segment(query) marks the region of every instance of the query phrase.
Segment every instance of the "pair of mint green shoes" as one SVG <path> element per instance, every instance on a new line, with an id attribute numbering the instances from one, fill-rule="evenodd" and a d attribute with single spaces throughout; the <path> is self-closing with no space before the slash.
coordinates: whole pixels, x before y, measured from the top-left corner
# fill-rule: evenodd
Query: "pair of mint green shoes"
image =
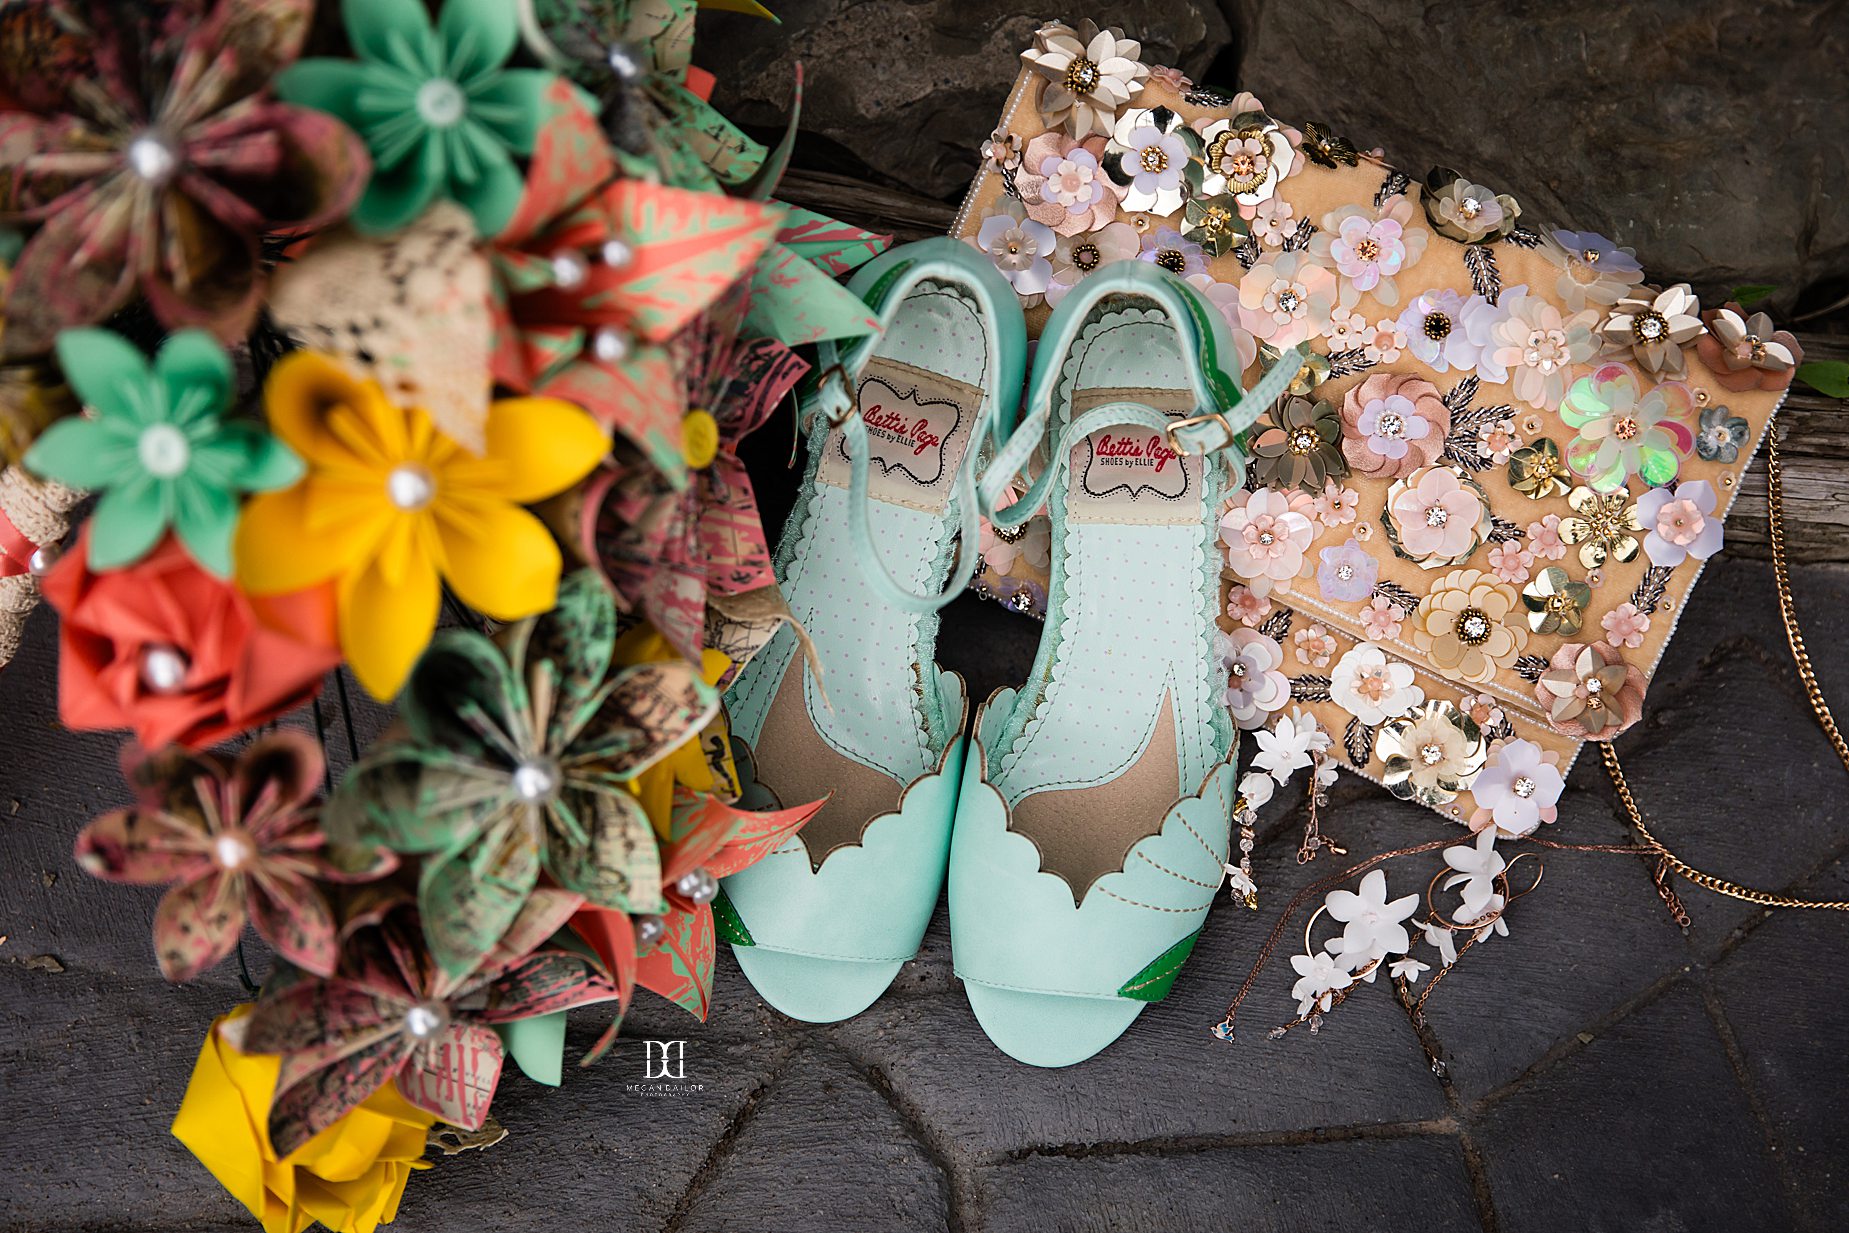
<path id="1" fill-rule="evenodd" d="M 724 880 L 720 916 L 742 970 L 769 1004 L 799 1020 L 837 1022 L 870 1006 L 915 953 L 947 879 L 954 966 L 983 1030 L 1008 1055 L 1037 1066 L 1066 1066 L 1096 1054 L 1169 990 L 1203 923 L 1229 855 L 1237 734 L 1222 702 L 1224 671 L 1213 632 L 1220 608 L 1217 516 L 1226 487 L 1244 476 L 1236 439 L 1296 371 L 1290 356 L 1242 397 L 1224 320 L 1186 285 L 1148 262 L 1118 262 L 1089 276 L 1061 302 L 1042 332 L 1020 424 L 1015 424 L 1028 347 L 1022 313 L 1011 287 L 975 249 L 943 238 L 897 248 L 861 269 L 851 284 L 884 326 L 830 366 L 803 411 L 810 434 L 805 483 L 778 550 L 776 568 L 791 609 L 815 643 L 826 679 L 805 671 L 792 630 L 779 631 L 727 693 L 735 748 L 753 807 L 831 798 L 801 832 L 757 864 Z M 937 609 L 965 587 L 976 564 L 979 512 L 1005 533 L 1045 504 L 1052 524 L 1048 620 L 1028 683 L 990 696 L 967 736 L 964 681 L 936 666 Z M 997 499 L 1039 454 L 1038 479 L 1012 507 L 996 508 Z"/>

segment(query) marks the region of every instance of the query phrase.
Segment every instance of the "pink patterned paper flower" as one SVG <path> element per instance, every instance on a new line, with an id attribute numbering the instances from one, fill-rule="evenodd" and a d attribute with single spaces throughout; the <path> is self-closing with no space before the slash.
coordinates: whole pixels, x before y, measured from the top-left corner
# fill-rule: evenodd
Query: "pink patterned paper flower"
<path id="1" fill-rule="evenodd" d="M 1415 560 L 1455 558 L 1469 551 L 1478 541 L 1478 525 L 1483 513 L 1483 503 L 1475 491 L 1464 485 L 1455 472 L 1446 466 L 1427 467 L 1417 480 L 1404 487 L 1389 503 L 1389 511 L 1398 531 L 1402 549 Z"/>
<path id="2" fill-rule="evenodd" d="M 255 741 L 232 764 L 212 755 L 190 755 L 174 747 L 152 758 L 132 744 L 124 750 L 123 770 L 140 800 L 136 806 L 107 813 L 90 822 L 78 836 L 74 858 L 89 874 L 110 881 L 171 886 L 154 914 L 154 943 L 161 972 L 170 981 L 189 981 L 230 955 L 247 921 L 289 963 L 322 976 L 333 973 L 337 954 L 337 922 L 316 880 L 338 882 L 368 880 L 390 872 L 397 859 L 381 847 L 355 852 L 356 860 L 331 860 L 312 802 L 323 781 L 323 759 L 318 743 L 302 731 L 285 728 Z"/>
<path id="3" fill-rule="evenodd" d="M 1652 619 L 1629 602 L 1625 602 L 1605 614 L 1600 621 L 1609 641 L 1614 645 L 1634 649 L 1642 645 L 1643 638 L 1650 628 Z"/>
<path id="4" fill-rule="evenodd" d="M 1315 526 L 1307 515 L 1293 508 L 1290 497 L 1275 489 L 1261 489 L 1255 492 L 1240 492 L 1220 522 L 1221 537 L 1227 549 L 1228 566 L 1258 597 L 1267 598 L 1275 591 L 1289 589 L 1292 582 L 1304 572 L 1305 555 L 1315 537 Z"/>
<path id="5" fill-rule="evenodd" d="M 1644 550 L 1655 565 L 1674 567 L 1691 557 L 1704 561 L 1719 551 L 1723 541 L 1723 524 L 1716 515 L 1717 494 L 1706 480 L 1685 481 L 1673 489 L 1656 488 L 1644 494 L 1637 503 L 1638 522 L 1648 531 L 1644 543 Z"/>

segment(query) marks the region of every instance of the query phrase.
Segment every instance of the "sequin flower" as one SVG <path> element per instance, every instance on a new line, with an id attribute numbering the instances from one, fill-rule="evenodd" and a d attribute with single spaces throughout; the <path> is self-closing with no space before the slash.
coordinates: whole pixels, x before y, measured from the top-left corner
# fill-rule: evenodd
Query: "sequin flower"
<path id="1" fill-rule="evenodd" d="M 1360 613 L 1363 630 L 1370 640 L 1391 640 L 1400 637 L 1403 623 L 1407 616 L 1406 611 L 1386 598 L 1376 596 Z"/>
<path id="2" fill-rule="evenodd" d="M 1357 206 L 1344 206 L 1323 216 L 1320 229 L 1310 240 L 1310 250 L 1320 261 L 1333 266 L 1341 280 L 1341 303 L 1354 305 L 1363 294 L 1372 294 L 1379 304 L 1390 309 L 1401 299 L 1395 277 L 1421 260 L 1431 233 L 1413 222 L 1416 206 L 1403 195 L 1393 195 L 1375 210 Z"/>
<path id="3" fill-rule="evenodd" d="M 1020 56 L 1042 79 L 1039 101 L 1040 112 L 1049 126 L 1062 128 L 1073 138 L 1110 135 L 1117 111 L 1142 90 L 1150 70 L 1141 60 L 1142 50 L 1139 41 L 1124 38 L 1117 29 L 1101 29 L 1093 22 L 1085 19 L 1076 31 L 1060 23 L 1050 23 L 1035 31 L 1034 46 Z"/>
<path id="4" fill-rule="evenodd" d="M 12 223 L 36 223 L 10 276 L 3 350 L 11 357 L 43 354 L 63 328 L 100 322 L 141 293 L 163 327 L 202 326 L 227 343 L 244 339 L 255 319 L 266 283 L 260 242 L 265 236 L 318 230 L 345 215 L 365 186 L 369 160 L 357 137 L 333 117 L 269 99 L 266 86 L 298 53 L 310 22 L 308 0 L 159 0 L 125 6 L 14 4 L 0 13 L 5 109 L 0 112 L 0 209 Z"/>
<path id="5" fill-rule="evenodd" d="M 1573 738 L 1610 741 L 1640 719 L 1646 682 L 1641 670 L 1625 662 L 1616 650 L 1603 641 L 1589 644 L 1566 643 L 1555 651 L 1548 668 L 1536 682 L 1534 696 L 1547 713 L 1549 724 L 1557 731 Z"/>
<path id="6" fill-rule="evenodd" d="M 1450 370 L 1481 373 L 1485 380 L 1500 382 L 1507 374 L 1495 361 L 1492 331 L 1502 312 L 1478 295 L 1463 296 L 1449 289 L 1434 289 L 1415 296 L 1401 312 L 1396 322 L 1406 339 L 1406 347 L 1416 359 L 1441 373 Z"/>
<path id="7" fill-rule="evenodd" d="M 170 335 L 151 365 L 131 343 L 106 329 L 65 330 L 56 343 L 60 363 L 74 389 L 95 416 L 62 418 L 41 434 L 24 458 L 28 469 L 73 488 L 104 493 L 88 523 L 87 552 L 93 570 L 118 569 L 144 558 L 171 528 L 200 566 L 221 577 L 231 574 L 231 545 L 242 493 L 274 490 L 294 483 L 303 473 L 303 463 L 290 449 L 255 423 L 225 418 L 236 388 L 231 358 L 210 335 L 193 329 Z"/>
<path id="8" fill-rule="evenodd" d="M 1475 830 L 1493 824 L 1499 832 L 1516 838 L 1528 835 L 1542 823 L 1556 821 L 1558 801 L 1564 789 L 1564 779 L 1557 766 L 1547 760 L 1547 754 L 1533 741 L 1514 739 L 1498 743 L 1481 772 L 1470 787 L 1478 808 L 1470 823 Z"/>
<path id="9" fill-rule="evenodd" d="M 1504 291 L 1499 304 L 1507 313 L 1492 326 L 1493 360 L 1507 371 L 1516 399 L 1538 409 L 1550 412 L 1559 406 L 1572 375 L 1572 366 L 1590 360 L 1598 347 L 1587 324 L 1577 318 L 1565 318 L 1553 304 L 1520 288 L 1511 288 Z"/>
<path id="10" fill-rule="evenodd" d="M 969 242 L 988 255 L 1000 273 L 1010 282 L 1018 296 L 1028 298 L 1043 294 L 1051 284 L 1052 270 L 1050 259 L 1056 248 L 1056 236 L 1050 227 L 1028 218 L 1022 206 L 1011 198 L 1006 198 L 996 212 L 984 217 L 977 234 Z"/>
<path id="11" fill-rule="evenodd" d="M 1445 168 L 1436 168 L 1427 175 L 1422 203 L 1432 227 L 1444 236 L 1465 244 L 1490 242 L 1507 236 L 1514 228 L 1521 213 L 1520 207 L 1513 198 L 1472 182 Z"/>
<path id="12" fill-rule="evenodd" d="M 1241 324 L 1255 337 L 1282 350 L 1326 331 L 1338 292 L 1335 274 L 1320 265 L 1305 251 L 1270 253 L 1254 264 L 1240 279 Z"/>
<path id="13" fill-rule="evenodd" d="M 1044 294 L 1048 306 L 1054 306 L 1084 278 L 1112 262 L 1137 259 L 1141 250 L 1141 240 L 1132 226 L 1122 222 L 1111 222 L 1093 232 L 1077 235 L 1058 235 L 1051 261 L 1051 277 Z"/>
<path id="14" fill-rule="evenodd" d="M 1666 382 L 1644 391 L 1635 372 L 1623 364 L 1607 363 L 1574 383 L 1559 406 L 1562 420 L 1578 432 L 1565 450 L 1568 466 L 1600 493 L 1623 489 L 1632 475 L 1656 486 L 1676 479 L 1681 463 L 1694 449 L 1695 403 L 1688 387 L 1679 382 Z"/>
<path id="15" fill-rule="evenodd" d="M 1333 404 L 1297 396 L 1287 396 L 1261 420 L 1251 444 L 1251 464 L 1258 481 L 1272 488 L 1295 489 L 1320 495 L 1328 481 L 1346 476 L 1349 469 L 1342 452 L 1342 420 Z"/>
<path id="16" fill-rule="evenodd" d="M 1319 589 L 1323 598 L 1327 601 L 1353 603 L 1367 599 L 1372 593 L 1379 571 L 1379 562 L 1361 547 L 1359 541 L 1351 537 L 1344 544 L 1321 549 L 1319 556 L 1320 562 L 1316 575 Z"/>
<path id="17" fill-rule="evenodd" d="M 1080 143 L 1057 132 L 1046 132 L 1029 141 L 1015 182 L 1029 218 L 1052 228 L 1059 235 L 1070 236 L 1099 229 L 1112 222 L 1122 193 L 1101 168 L 1099 157 L 1105 149 L 1104 139 L 1094 136 Z"/>
<path id="18" fill-rule="evenodd" d="M 1563 267 L 1556 284 L 1556 292 L 1569 310 L 1575 312 L 1614 305 L 1643 280 L 1643 270 L 1632 248 L 1618 246 L 1598 233 L 1557 230 L 1551 234 L 1552 244 L 1545 251 Z"/>
<path id="19" fill-rule="evenodd" d="M 1601 618 L 1601 625 L 1606 635 L 1606 640 L 1615 646 L 1634 649 L 1642 645 L 1643 639 L 1651 627 L 1651 618 L 1628 601 L 1612 609 Z"/>
<path id="20" fill-rule="evenodd" d="M 1706 480 L 1684 481 L 1674 488 L 1654 488 L 1637 501 L 1636 512 L 1639 523 L 1647 532 L 1644 542 L 1644 550 L 1654 565 L 1673 568 L 1691 557 L 1704 561 L 1720 550 L 1723 540 L 1723 523 L 1716 513 L 1717 493 Z"/>
<path id="21" fill-rule="evenodd" d="M 1238 494 L 1220 522 L 1220 534 L 1227 551 L 1228 566 L 1258 597 L 1266 598 L 1276 589 L 1289 590 L 1289 584 L 1303 572 L 1304 558 L 1317 532 L 1309 516 L 1294 509 L 1288 494 L 1266 487 L 1255 492 Z"/>
<path id="22" fill-rule="evenodd" d="M 1515 588 L 1479 570 L 1460 569 L 1440 577 L 1412 615 L 1411 642 L 1437 669 L 1455 679 L 1478 684 L 1493 680 L 1498 670 L 1511 664 L 1527 645 L 1527 631 L 1509 621 L 1519 601 Z"/>
<path id="23" fill-rule="evenodd" d="M 155 952 L 163 975 L 170 981 L 190 981 L 231 954 L 248 920 L 281 958 L 300 968 L 326 976 L 334 970 L 337 948 L 335 919 L 317 882 L 370 881 L 396 865 L 391 854 L 375 848 L 332 852 L 316 820 L 312 800 L 322 785 L 323 761 L 319 744 L 309 734 L 286 727 L 256 740 L 233 761 L 172 750 L 151 757 L 132 746 L 125 752 L 124 775 L 137 790 L 138 805 L 102 815 L 83 828 L 76 843 L 76 863 L 93 876 L 116 882 L 170 886 L 154 915 Z"/>
<path id="24" fill-rule="evenodd" d="M 1351 387 L 1344 397 L 1341 413 L 1344 431 L 1341 442 L 1342 453 L 1355 475 L 1378 479 L 1398 479 L 1435 462 L 1442 452 L 1451 423 L 1451 411 L 1433 384 L 1415 376 L 1378 372 Z"/>
<path id="25" fill-rule="evenodd" d="M 1582 485 L 1574 488 L 1568 496 L 1568 503 L 1575 512 L 1559 522 L 1559 536 L 1564 545 L 1578 545 L 1580 562 L 1589 570 L 1601 568 L 1609 559 L 1622 563 L 1635 559 L 1639 549 L 1638 533 L 1643 529 L 1638 517 L 1638 507 L 1630 501 L 1628 492 L 1622 490 L 1606 494 L 1600 494 Z"/>
<path id="26" fill-rule="evenodd" d="M 1487 498 L 1475 480 L 1448 466 L 1436 465 L 1413 472 L 1390 486 L 1383 521 L 1397 554 L 1432 570 L 1463 562 L 1486 539 L 1492 523 Z"/>
<path id="27" fill-rule="evenodd" d="M 1688 284 L 1682 282 L 1659 292 L 1646 287 L 1641 294 L 1622 298 L 1606 316 L 1599 330 L 1607 355 L 1631 357 L 1645 372 L 1660 378 L 1681 378 L 1687 372 L 1683 347 L 1702 332 L 1699 301 Z"/>
<path id="28" fill-rule="evenodd" d="M 1714 404 L 1701 410 L 1695 445 L 1697 454 L 1703 460 L 1730 464 L 1736 461 L 1742 448 L 1746 446 L 1750 438 L 1750 426 L 1744 418 L 1734 415 L 1726 405 Z"/>
<path id="29" fill-rule="evenodd" d="M 1161 227 L 1143 236 L 1138 256 L 1141 260 L 1152 263 L 1179 277 L 1187 278 L 1205 274 L 1208 268 L 1207 257 L 1201 245 L 1173 228 Z"/>
<path id="30" fill-rule="evenodd" d="M 1256 630 L 1242 627 L 1229 634 L 1216 630 L 1216 646 L 1227 677 L 1221 700 L 1229 709 L 1236 724 L 1247 731 L 1261 728 L 1289 702 L 1291 693 L 1290 681 L 1282 671 L 1283 651 L 1276 641 Z"/>
<path id="31" fill-rule="evenodd" d="M 1749 314 L 1736 303 L 1731 302 L 1705 315 L 1707 331 L 1697 342 L 1698 355 L 1722 387 L 1738 393 L 1757 389 L 1776 390 L 1787 388 L 1804 354 L 1793 333 L 1776 329 L 1769 315 L 1761 312 Z"/>
<path id="32" fill-rule="evenodd" d="M 1550 439 L 1542 438 L 1512 450 L 1507 465 L 1507 478 L 1512 489 L 1533 501 L 1564 494 L 1568 489 L 1570 475 L 1557 444 Z"/>
<path id="33" fill-rule="evenodd" d="M 1542 635 L 1559 634 L 1569 636 L 1577 634 L 1582 627 L 1585 610 L 1593 598 L 1591 587 L 1583 582 L 1572 580 L 1565 570 L 1557 566 L 1551 566 L 1542 570 L 1522 591 L 1523 603 L 1527 610 L 1529 627 L 1534 633 Z"/>
<path id="34" fill-rule="evenodd" d="M 1371 728 L 1402 715 L 1425 700 L 1423 689 L 1415 683 L 1415 673 L 1410 665 L 1387 657 L 1382 648 L 1372 643 L 1361 643 L 1350 649 L 1337 663 L 1331 675 L 1329 688 L 1332 699 L 1356 718 L 1365 727 Z"/>
<path id="35" fill-rule="evenodd" d="M 1374 751 L 1383 764 L 1382 782 L 1395 797 L 1434 807 L 1448 804 L 1473 783 L 1486 762 L 1487 750 L 1478 725 L 1448 700 L 1428 700 L 1403 717 L 1382 725 L 1375 738 Z"/>
<path id="36" fill-rule="evenodd" d="M 495 236 L 513 215 L 525 182 L 515 158 L 531 154 L 544 115 L 543 98 L 556 77 L 543 70 L 505 67 L 519 40 L 519 17 L 512 6 L 472 0 L 445 0 L 435 25 L 419 0 L 343 0 L 342 14 L 357 60 L 313 59 L 299 62 L 278 77 L 275 89 L 286 100 L 333 114 L 362 136 L 373 156 L 374 173 L 351 217 L 355 227 L 369 233 L 393 232 L 411 223 L 438 197 L 450 197 L 468 210 L 482 235 Z"/>

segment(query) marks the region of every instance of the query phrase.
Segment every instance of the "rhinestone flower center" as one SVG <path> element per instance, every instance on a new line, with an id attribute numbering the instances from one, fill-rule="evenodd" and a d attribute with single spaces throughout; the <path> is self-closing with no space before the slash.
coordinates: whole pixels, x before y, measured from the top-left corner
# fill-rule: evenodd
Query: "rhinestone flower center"
<path id="1" fill-rule="evenodd" d="M 1392 412 L 1384 412 L 1377 419 L 1376 435 L 1388 439 L 1398 439 L 1404 431 L 1404 421 L 1398 413 Z"/>
<path id="2" fill-rule="evenodd" d="M 1097 64 L 1083 57 L 1078 57 L 1071 62 L 1064 76 L 1063 84 L 1069 91 L 1079 94 L 1088 94 L 1095 90 L 1101 79 L 1100 69 Z"/>
<path id="3" fill-rule="evenodd" d="M 1662 339 L 1668 332 L 1667 322 L 1660 313 L 1652 310 L 1638 314 L 1633 321 L 1633 329 L 1636 339 L 1642 343 L 1651 343 Z"/>
<path id="4" fill-rule="evenodd" d="M 1361 261 L 1372 262 L 1377 261 L 1381 252 L 1380 244 L 1372 236 L 1362 240 L 1355 248 L 1356 255 Z"/>
<path id="5" fill-rule="evenodd" d="M 1433 505 L 1426 509 L 1424 517 L 1425 522 L 1428 527 L 1437 528 L 1443 527 L 1448 523 L 1449 515 L 1448 511 L 1443 505 Z"/>
<path id="6" fill-rule="evenodd" d="M 1466 219 L 1476 219 L 1482 211 L 1483 205 L 1476 197 L 1466 197 L 1461 200 L 1459 207 L 1460 214 Z"/>
<path id="7" fill-rule="evenodd" d="M 1309 454 L 1314 450 L 1318 442 L 1318 437 L 1314 432 L 1308 429 L 1300 429 L 1292 436 L 1289 446 L 1290 453 L 1301 456 Z"/>
<path id="8" fill-rule="evenodd" d="M 1278 294 L 1277 299 L 1278 308 L 1288 313 L 1296 311 L 1302 301 L 1295 289 L 1286 289 Z"/>
<path id="9" fill-rule="evenodd" d="M 1511 786 L 1512 792 L 1518 797 L 1524 799 L 1531 798 L 1538 787 L 1532 777 L 1522 776 L 1516 779 Z"/>
<path id="10" fill-rule="evenodd" d="M 1491 632 L 1492 624 L 1486 613 L 1476 608 L 1466 608 L 1460 613 L 1456 623 L 1456 633 L 1460 640 L 1469 646 L 1479 646 L 1487 641 Z"/>
<path id="11" fill-rule="evenodd" d="M 1441 762 L 1444 756 L 1442 747 L 1436 743 L 1429 743 L 1422 746 L 1419 751 L 1419 756 L 1422 763 L 1427 766 L 1434 766 Z"/>

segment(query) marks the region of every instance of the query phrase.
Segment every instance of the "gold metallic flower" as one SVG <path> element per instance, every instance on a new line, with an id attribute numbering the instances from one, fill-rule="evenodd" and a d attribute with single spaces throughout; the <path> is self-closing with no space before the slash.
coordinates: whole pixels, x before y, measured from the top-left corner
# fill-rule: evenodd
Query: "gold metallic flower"
<path id="1" fill-rule="evenodd" d="M 1185 204 L 1180 234 L 1199 245 L 1213 256 L 1220 257 L 1233 250 L 1248 235 L 1248 225 L 1240 215 L 1237 202 L 1228 194 L 1216 197 L 1202 198 L 1191 197 Z"/>
<path id="2" fill-rule="evenodd" d="M 1562 634 L 1570 636 L 1579 632 L 1583 623 L 1583 614 L 1591 599 L 1591 587 L 1585 583 L 1571 580 L 1565 570 L 1557 566 L 1549 566 L 1533 579 L 1522 592 L 1523 603 L 1527 607 L 1529 628 L 1536 634 Z"/>
<path id="3" fill-rule="evenodd" d="M 1304 355 L 1297 373 L 1288 387 L 1288 394 L 1307 397 L 1317 386 L 1329 379 L 1332 365 L 1327 355 L 1312 351 Z M 1267 367 L 1278 359 L 1278 349 L 1263 343 L 1260 349 L 1262 359 Z"/>
<path id="4" fill-rule="evenodd" d="M 1569 486 L 1566 480 L 1568 472 L 1557 444 L 1550 439 L 1541 438 L 1515 450 L 1510 456 L 1507 466 L 1508 482 L 1515 491 L 1534 501 L 1566 493 Z"/>
<path id="5" fill-rule="evenodd" d="M 1384 762 L 1383 783 L 1395 797 L 1432 807 L 1448 804 L 1471 785 L 1486 763 L 1488 751 L 1479 726 L 1453 702 L 1434 699 L 1380 728 L 1374 741 L 1375 754 Z"/>
<path id="6" fill-rule="evenodd" d="M 1578 486 L 1568 495 L 1568 502 L 1577 515 L 1561 519 L 1558 535 L 1565 544 L 1579 545 L 1579 558 L 1586 569 L 1599 569 L 1610 559 L 1620 563 L 1629 562 L 1637 556 L 1640 546 L 1637 535 L 1641 530 L 1636 504 L 1631 503 L 1628 491 L 1622 489 L 1608 494 L 1600 494 L 1585 486 Z"/>

